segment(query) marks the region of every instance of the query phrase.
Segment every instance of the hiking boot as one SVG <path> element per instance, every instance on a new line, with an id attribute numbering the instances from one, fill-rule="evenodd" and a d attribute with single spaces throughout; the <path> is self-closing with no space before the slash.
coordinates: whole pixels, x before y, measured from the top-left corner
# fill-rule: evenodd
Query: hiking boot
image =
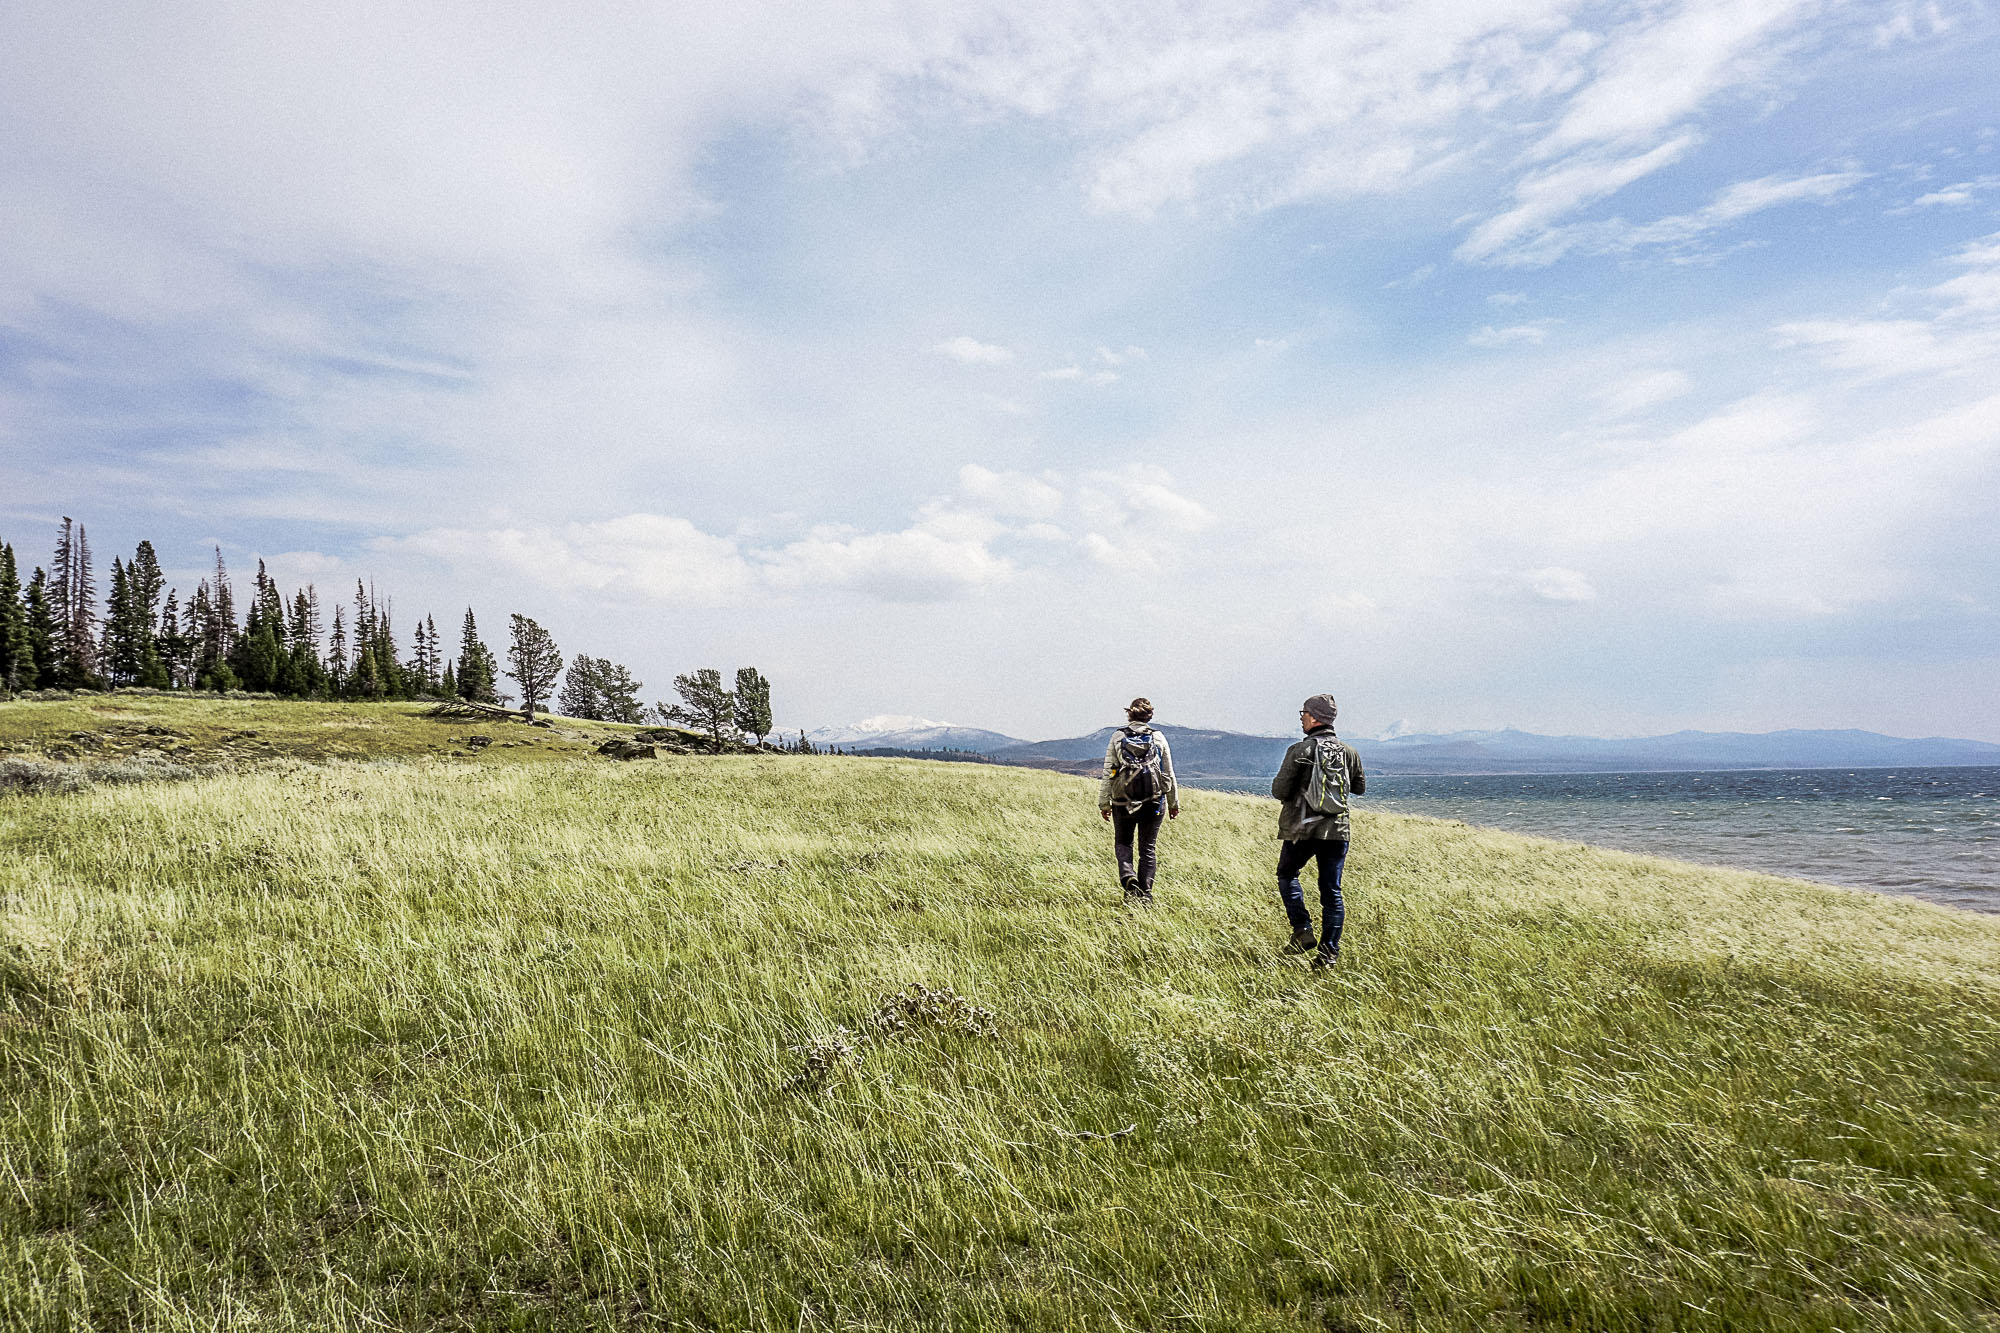
<path id="1" fill-rule="evenodd" d="M 1137 906 L 1151 908 L 1154 904 L 1154 898 L 1152 892 L 1148 889 L 1141 888 L 1134 891 L 1130 896 L 1130 901 Z"/>
<path id="2" fill-rule="evenodd" d="M 1312 951 L 1317 945 L 1316 937 L 1310 928 L 1299 928 L 1294 931 L 1288 944 L 1283 947 L 1282 952 L 1287 955 L 1298 955 Z"/>
<path id="3" fill-rule="evenodd" d="M 1339 950 L 1337 945 L 1327 946 L 1323 945 L 1316 951 L 1311 965 L 1314 970 L 1330 970 L 1337 964 L 1339 957 Z"/>

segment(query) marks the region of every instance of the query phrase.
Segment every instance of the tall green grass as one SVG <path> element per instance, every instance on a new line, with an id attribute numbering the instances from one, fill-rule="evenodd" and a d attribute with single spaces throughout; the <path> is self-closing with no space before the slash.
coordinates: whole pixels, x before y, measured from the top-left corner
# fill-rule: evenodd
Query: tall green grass
<path id="1" fill-rule="evenodd" d="M 1798 1330 L 2000 1329 L 2000 923 L 1923 905 L 1406 818 L 1361 816 L 1350 870 L 1349 944 L 1330 976 L 1281 956 L 1270 804 L 1196 791 L 1165 836 L 1157 909 L 1124 909 L 1088 782 L 1039 772 L 897 761 L 744 758 L 584 764 L 281 767 L 172 785 L 0 800 L 0 1326 L 33 1329 L 997 1328 Z M 912 983 L 961 995 L 995 1021 L 871 1026 L 884 997 Z"/>

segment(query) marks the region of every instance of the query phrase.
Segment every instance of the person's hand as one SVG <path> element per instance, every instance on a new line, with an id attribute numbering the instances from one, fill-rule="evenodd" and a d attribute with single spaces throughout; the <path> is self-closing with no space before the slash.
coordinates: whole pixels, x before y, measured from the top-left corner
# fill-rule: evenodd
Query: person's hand
<path id="1" fill-rule="evenodd" d="M 1178 808 L 1170 811 L 1168 816 L 1170 820 L 1177 820 L 1179 812 Z"/>
<path id="2" fill-rule="evenodd" d="M 1100 811 L 1101 817 L 1107 822 L 1112 820 L 1112 812 L 1107 808 Z"/>

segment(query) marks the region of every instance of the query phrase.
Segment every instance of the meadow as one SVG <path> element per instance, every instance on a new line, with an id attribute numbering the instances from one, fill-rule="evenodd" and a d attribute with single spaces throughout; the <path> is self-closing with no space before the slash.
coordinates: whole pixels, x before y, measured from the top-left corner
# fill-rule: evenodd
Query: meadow
<path id="1" fill-rule="evenodd" d="M 787 755 L 600 760 L 580 740 L 463 752 L 454 727 L 404 707 L 160 701 L 144 723 L 220 740 L 342 736 L 360 755 L 241 746 L 227 773 L 0 802 L 0 1327 L 42 1330 L 769 1328 L 2000 1330 L 2000 922 L 1906 901 L 1399 816 L 1359 816 L 1343 963 L 1329 975 L 1282 956 L 1270 803 L 1194 790 L 1165 836 L 1157 908 L 1123 906 L 1088 780 L 993 766 Z M 0 703 L 0 743 L 40 755 L 70 736 L 65 703 Z"/>

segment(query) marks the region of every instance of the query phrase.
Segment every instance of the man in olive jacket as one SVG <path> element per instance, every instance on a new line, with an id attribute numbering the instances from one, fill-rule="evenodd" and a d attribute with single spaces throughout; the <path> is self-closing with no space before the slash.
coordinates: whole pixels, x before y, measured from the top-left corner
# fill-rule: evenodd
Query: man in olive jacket
<path id="1" fill-rule="evenodd" d="M 1294 933 L 1283 951 L 1295 955 L 1315 950 L 1314 968 L 1330 967 L 1337 961 L 1344 920 L 1341 880 L 1350 837 L 1350 820 L 1345 799 L 1337 799 L 1333 810 L 1315 809 L 1310 797 L 1316 768 L 1338 777 L 1343 768 L 1345 781 L 1336 784 L 1342 794 L 1360 795 L 1366 788 L 1359 752 L 1335 735 L 1336 703 L 1330 694 L 1317 694 L 1305 700 L 1299 717 L 1304 737 L 1289 748 L 1272 783 L 1271 794 L 1280 802 L 1279 831 L 1282 839 L 1277 871 L 1280 894 Z M 1322 916 L 1322 930 L 1316 941 L 1300 878 L 1305 865 L 1317 858 Z"/>

